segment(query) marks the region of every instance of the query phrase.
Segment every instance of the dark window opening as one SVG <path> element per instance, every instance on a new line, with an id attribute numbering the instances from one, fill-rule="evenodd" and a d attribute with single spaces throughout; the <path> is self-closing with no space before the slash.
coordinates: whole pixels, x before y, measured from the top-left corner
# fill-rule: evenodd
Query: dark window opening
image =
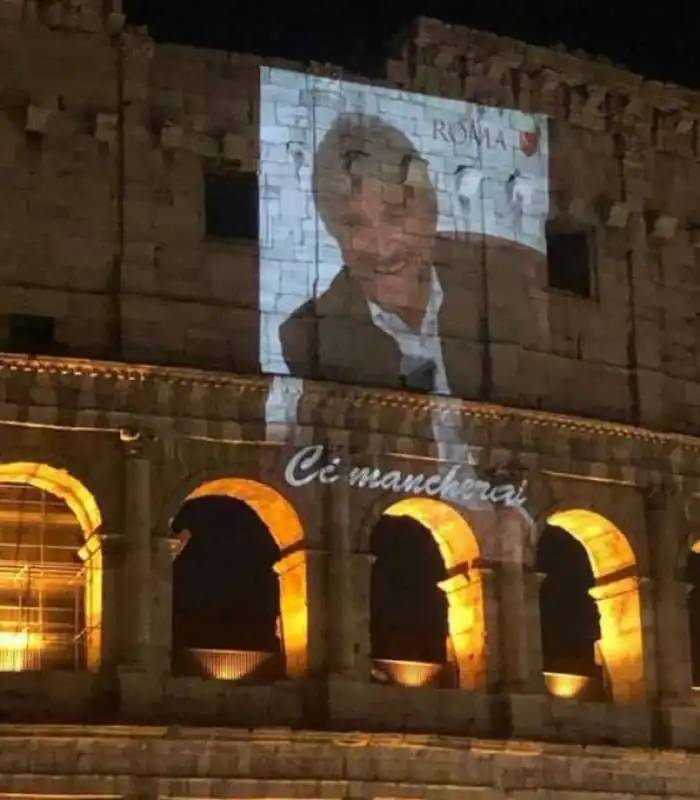
<path id="1" fill-rule="evenodd" d="M 7 352 L 37 355 L 60 355 L 66 352 L 67 348 L 57 341 L 55 335 L 56 321 L 53 317 L 27 314 L 11 314 L 4 317 L 0 323 L 0 340 L 2 348 Z"/>
<path id="2" fill-rule="evenodd" d="M 258 177 L 256 173 L 248 172 L 207 172 L 204 176 L 205 224 L 206 236 L 211 238 L 230 239 L 257 240 L 259 227 L 258 188 Z"/>
<path id="3" fill-rule="evenodd" d="M 232 498 L 216 496 L 199 498 L 186 502 L 173 522 L 174 533 L 189 532 L 189 540 L 173 564 L 173 650 L 175 654 L 187 651 L 239 651 L 280 655 L 282 649 L 281 636 L 279 582 L 272 566 L 280 559 L 280 551 L 267 527 L 248 505 Z"/>
<path id="4" fill-rule="evenodd" d="M 374 528 L 371 539 L 371 550 L 376 559 L 372 567 L 370 607 L 371 658 L 398 661 L 410 661 L 443 665 L 447 660 L 448 617 L 446 596 L 437 584 L 447 577 L 443 560 L 431 532 L 413 518 L 383 516 Z"/>
<path id="5" fill-rule="evenodd" d="M 548 227 L 547 232 L 547 253 L 548 283 L 551 288 L 571 293 L 583 298 L 591 298 L 593 293 L 592 279 L 590 235 L 584 231 L 569 231 L 555 230 Z"/>
<path id="6" fill-rule="evenodd" d="M 538 543 L 537 560 L 537 570 L 546 576 L 540 589 L 540 603 L 543 667 L 545 673 L 561 673 L 569 675 L 584 676 L 592 679 L 592 692 L 603 693 L 603 677 L 601 667 L 596 664 L 596 644 L 601 638 L 600 618 L 596 603 L 589 593 L 595 582 L 591 565 L 585 548 L 565 530 L 552 526 L 547 526 Z"/>
<path id="7" fill-rule="evenodd" d="M 691 660 L 692 680 L 693 686 L 700 686 L 700 554 L 691 551 L 688 558 L 685 577 L 686 581 L 691 587 L 688 597 L 688 605 Z"/>

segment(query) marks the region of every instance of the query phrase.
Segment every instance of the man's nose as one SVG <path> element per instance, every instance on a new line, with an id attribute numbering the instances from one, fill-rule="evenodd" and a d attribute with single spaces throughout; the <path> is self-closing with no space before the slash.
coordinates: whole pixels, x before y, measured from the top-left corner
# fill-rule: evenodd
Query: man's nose
<path id="1" fill-rule="evenodd" d="M 376 251 L 380 257 L 389 257 L 395 254 L 401 247 L 401 237 L 402 231 L 400 227 L 396 226 L 379 226 L 376 231 Z"/>

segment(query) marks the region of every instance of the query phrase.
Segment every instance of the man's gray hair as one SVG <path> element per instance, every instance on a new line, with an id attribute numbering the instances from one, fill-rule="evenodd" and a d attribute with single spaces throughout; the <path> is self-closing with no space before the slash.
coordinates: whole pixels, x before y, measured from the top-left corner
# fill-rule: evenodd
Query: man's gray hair
<path id="1" fill-rule="evenodd" d="M 340 232 L 338 217 L 350 196 L 361 189 L 363 180 L 378 181 L 387 187 L 387 193 L 392 192 L 391 186 L 402 192 L 408 187 L 424 191 L 430 198 L 430 205 L 425 212 L 437 217 L 437 200 L 425 161 L 405 133 L 376 116 L 345 113 L 339 115 L 332 126 L 324 135 L 315 151 L 312 184 L 317 210 L 330 233 L 337 238 Z"/>

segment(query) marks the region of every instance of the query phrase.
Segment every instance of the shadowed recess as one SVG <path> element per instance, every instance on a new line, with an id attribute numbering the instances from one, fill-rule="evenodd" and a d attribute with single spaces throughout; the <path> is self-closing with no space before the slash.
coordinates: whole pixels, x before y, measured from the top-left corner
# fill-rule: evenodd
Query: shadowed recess
<path id="1" fill-rule="evenodd" d="M 447 611 L 447 600 L 439 585 L 448 575 L 437 545 L 428 529 L 410 516 L 396 517 L 384 515 L 377 524 L 371 536 L 371 550 L 376 559 L 372 569 L 371 592 L 371 627 L 372 657 L 377 658 L 435 663 L 444 663 L 446 659 L 446 639 L 448 634 Z"/>
<path id="2" fill-rule="evenodd" d="M 700 687 L 700 554 L 691 551 L 688 557 L 685 574 L 685 580 L 691 587 L 688 597 L 688 605 L 692 679 L 693 686 Z"/>
<path id="3" fill-rule="evenodd" d="M 537 571 L 546 575 L 540 590 L 540 609 L 542 632 L 543 667 L 545 672 L 563 673 L 595 677 L 599 677 L 599 670 L 595 662 L 595 643 L 601 636 L 600 619 L 595 600 L 589 593 L 595 582 L 590 562 L 584 547 L 564 529 L 548 525 L 540 538 L 537 553 Z"/>
<path id="4" fill-rule="evenodd" d="M 281 554 L 271 533 L 255 511 L 242 501 L 228 497 L 212 496 L 193 499 L 185 503 L 173 523 L 173 532 L 189 531 L 191 539 L 174 564 L 173 589 L 173 638 L 175 646 L 210 649 L 276 652 L 280 650 L 280 641 L 276 634 L 279 603 L 279 583 L 273 567 Z"/>

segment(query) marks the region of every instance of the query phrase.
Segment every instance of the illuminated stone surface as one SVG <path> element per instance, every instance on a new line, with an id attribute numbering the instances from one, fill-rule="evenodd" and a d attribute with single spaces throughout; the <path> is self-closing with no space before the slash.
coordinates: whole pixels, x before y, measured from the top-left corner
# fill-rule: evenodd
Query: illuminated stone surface
<path id="1" fill-rule="evenodd" d="M 557 213 L 598 229 L 600 303 L 548 292 L 543 274 L 497 274 L 492 281 L 492 403 L 465 402 L 458 414 L 488 468 L 517 459 L 528 480 L 528 508 L 537 526 L 507 565 L 496 543 L 503 518 L 473 518 L 437 501 L 315 485 L 290 491 L 281 473 L 294 448 L 322 442 L 388 469 L 435 462 L 435 445 L 422 432 L 429 413 L 455 404 L 387 390 L 312 383 L 299 402 L 299 425 L 268 433 L 262 421 L 271 381 L 257 377 L 256 244 L 203 241 L 201 158 L 222 157 L 253 171 L 260 153 L 248 119 L 255 118 L 260 62 L 252 57 L 158 45 L 135 31 L 124 35 L 124 113 L 117 114 L 115 52 L 95 3 L 0 1 L 2 55 L 8 92 L 0 95 L 1 311 L 50 315 L 58 320 L 57 336 L 76 358 L 0 358 L 0 482 L 27 482 L 64 499 L 86 536 L 77 548 L 88 570 L 89 669 L 82 673 L 0 672 L 0 794 L 31 797 L 414 798 L 448 794 L 530 797 L 533 790 L 604 796 L 698 796 L 700 762 L 681 748 L 700 749 L 700 711 L 691 685 L 684 563 L 698 530 L 700 365 L 692 329 L 694 273 L 699 99 L 697 94 L 651 84 L 611 66 L 422 20 L 413 38 L 419 57 L 388 62 L 388 79 L 404 88 L 551 115 L 556 121 L 554 206 Z M 169 524 L 186 498 L 215 493 L 243 499 L 259 513 L 279 545 L 286 679 L 259 685 L 171 675 L 171 562 L 183 544 L 173 539 Z M 432 689 L 433 665 L 394 664 L 392 686 L 369 680 L 369 534 L 382 513 L 409 514 L 432 530 L 446 564 L 449 628 L 460 688 Z M 600 651 L 611 683 L 609 703 L 570 700 L 584 691 L 581 676 L 542 674 L 535 535 L 549 521 L 565 529 L 586 547 L 597 582 L 592 592 L 602 616 Z M 171 366 L 133 367 L 77 359 L 114 356 L 108 342 L 118 326 L 124 335 L 121 360 Z M 210 671 L 234 678 L 263 659 L 249 653 Z M 109 297 L 121 252 L 121 303 Z M 614 133 L 626 137 L 623 158 L 613 163 Z M 333 343 L 335 360 L 363 344 Z M 647 197 L 655 198 L 653 225 L 644 226 Z M 633 318 L 637 366 L 628 363 Z M 294 396 L 295 386 L 282 380 L 282 395 Z M 465 350 L 465 371 L 479 366 Z M 465 76 L 461 53 L 472 57 Z"/>

